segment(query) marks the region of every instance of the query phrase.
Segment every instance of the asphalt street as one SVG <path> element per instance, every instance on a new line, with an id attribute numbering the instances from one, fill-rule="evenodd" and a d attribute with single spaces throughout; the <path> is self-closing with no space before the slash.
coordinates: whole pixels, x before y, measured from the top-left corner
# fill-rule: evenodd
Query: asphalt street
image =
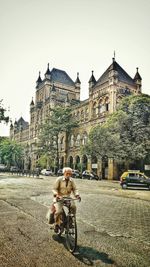
<path id="1" fill-rule="evenodd" d="M 0 174 L 0 266 L 5 267 L 52 267 L 59 266 L 63 267 L 70 266 L 96 266 L 129 267 L 150 267 L 150 191 L 142 189 L 122 190 L 118 182 L 104 181 L 95 181 L 76 179 L 76 183 L 81 195 L 82 199 L 81 203 L 77 203 L 78 244 L 77 252 L 74 255 L 70 254 L 67 249 L 65 243 L 65 236 L 58 238 L 47 223 L 45 216 L 48 208 L 52 201 L 52 188 L 56 177 L 41 177 L 37 178 L 27 177 L 20 177 Z"/>

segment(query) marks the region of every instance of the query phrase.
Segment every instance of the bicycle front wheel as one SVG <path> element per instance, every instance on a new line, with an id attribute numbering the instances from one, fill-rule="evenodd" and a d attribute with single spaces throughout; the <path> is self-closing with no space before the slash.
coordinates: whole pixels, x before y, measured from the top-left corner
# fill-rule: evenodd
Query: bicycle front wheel
<path id="1" fill-rule="evenodd" d="M 75 216 L 67 216 L 66 234 L 66 242 L 68 250 L 72 253 L 76 250 L 77 244 L 77 227 L 76 220 Z"/>

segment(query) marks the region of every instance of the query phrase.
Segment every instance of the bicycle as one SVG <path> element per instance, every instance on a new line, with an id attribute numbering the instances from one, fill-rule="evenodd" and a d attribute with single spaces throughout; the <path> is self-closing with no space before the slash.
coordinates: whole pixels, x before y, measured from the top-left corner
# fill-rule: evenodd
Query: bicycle
<path id="1" fill-rule="evenodd" d="M 75 252 L 75 251 L 77 247 L 77 229 L 76 216 L 71 211 L 71 201 L 75 200 L 79 200 L 77 199 L 73 199 L 69 197 L 63 197 L 63 198 L 56 201 L 64 203 L 63 204 L 63 208 L 60 220 L 61 220 L 61 222 L 59 228 L 60 228 L 58 233 L 56 234 L 60 237 L 65 230 L 66 240 L 66 244 L 68 249 L 71 253 Z M 67 211 L 65 211 L 64 207 L 68 208 L 67 209 Z"/>

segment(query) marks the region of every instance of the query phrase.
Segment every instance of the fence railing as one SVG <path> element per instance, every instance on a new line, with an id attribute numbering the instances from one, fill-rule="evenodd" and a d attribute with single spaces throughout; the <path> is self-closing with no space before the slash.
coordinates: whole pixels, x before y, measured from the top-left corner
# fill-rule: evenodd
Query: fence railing
<path id="1" fill-rule="evenodd" d="M 8 171 L 0 170 L 0 173 L 7 173 L 13 175 L 21 176 L 32 177 L 39 177 L 40 173 L 36 171 L 23 170 L 15 171 Z"/>

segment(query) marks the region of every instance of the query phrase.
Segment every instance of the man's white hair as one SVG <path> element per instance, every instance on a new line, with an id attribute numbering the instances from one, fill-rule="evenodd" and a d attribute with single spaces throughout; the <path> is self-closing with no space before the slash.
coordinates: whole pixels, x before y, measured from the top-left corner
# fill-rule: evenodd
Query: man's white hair
<path id="1" fill-rule="evenodd" d="M 68 167 L 64 167 L 63 170 L 63 174 L 67 171 L 68 171 L 72 172 L 72 168 Z"/>

